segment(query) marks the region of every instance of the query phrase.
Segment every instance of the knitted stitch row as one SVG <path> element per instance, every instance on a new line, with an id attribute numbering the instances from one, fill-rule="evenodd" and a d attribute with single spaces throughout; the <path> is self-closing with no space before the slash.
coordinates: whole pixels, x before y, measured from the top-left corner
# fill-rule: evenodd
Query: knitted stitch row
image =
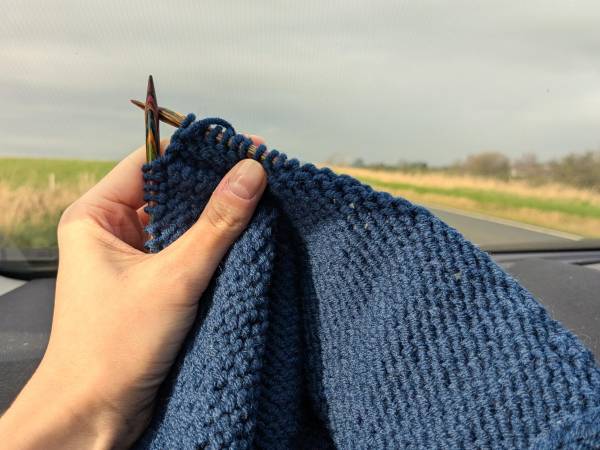
<path id="1" fill-rule="evenodd" d="M 160 393 L 153 421 L 136 448 L 282 449 L 299 448 L 381 449 L 394 448 L 600 448 L 600 373 L 593 356 L 572 333 L 561 327 L 531 295 L 475 245 L 423 208 L 371 188 L 350 177 L 305 164 L 272 150 L 262 163 L 268 175 L 268 186 L 249 226 L 230 249 L 201 300 L 197 321 Z M 195 120 L 190 114 L 173 136 L 164 156 L 143 168 L 147 184 L 145 200 L 157 202 L 146 210 L 156 218 L 146 231 L 154 237 L 146 246 L 154 252 L 163 250 L 195 223 L 220 180 L 246 153 L 251 141 L 220 119 Z M 258 161 L 267 148 L 263 144 L 252 157 Z"/>

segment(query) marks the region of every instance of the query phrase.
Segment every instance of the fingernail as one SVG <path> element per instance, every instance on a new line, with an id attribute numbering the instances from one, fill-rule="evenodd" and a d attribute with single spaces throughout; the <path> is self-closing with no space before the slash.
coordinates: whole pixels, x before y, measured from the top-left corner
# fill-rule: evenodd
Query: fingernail
<path id="1" fill-rule="evenodd" d="M 262 185 L 264 176 L 264 170 L 258 162 L 248 159 L 239 163 L 235 169 L 236 171 L 231 177 L 228 183 L 229 190 L 234 194 L 242 199 L 249 200 L 255 197 Z"/>

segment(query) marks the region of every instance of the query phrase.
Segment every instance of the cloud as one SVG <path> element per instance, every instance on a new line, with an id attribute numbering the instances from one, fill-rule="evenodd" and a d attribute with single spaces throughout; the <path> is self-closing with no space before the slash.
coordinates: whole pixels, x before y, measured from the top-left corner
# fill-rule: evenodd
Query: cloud
<path id="1" fill-rule="evenodd" d="M 560 3 L 507 1 L 491 6 L 474 1 L 453 2 L 341 1 L 273 2 L 269 1 L 204 3 L 196 2 L 147 2 L 11 1 L 0 20 L 0 93 L 4 107 L 0 115 L 1 154 L 117 159 L 143 144 L 142 113 L 129 104 L 129 98 L 143 99 L 148 73 L 155 77 L 159 103 L 182 113 L 224 117 L 240 131 L 263 135 L 269 145 L 303 161 L 321 161 L 334 152 L 373 161 L 424 160 L 434 165 L 446 164 L 469 154 L 496 148 L 513 157 L 532 150 L 545 159 L 600 145 L 596 115 L 600 109 L 599 52 L 600 7 L 596 2 Z M 161 126 L 163 136 L 170 134 L 168 125 Z"/>

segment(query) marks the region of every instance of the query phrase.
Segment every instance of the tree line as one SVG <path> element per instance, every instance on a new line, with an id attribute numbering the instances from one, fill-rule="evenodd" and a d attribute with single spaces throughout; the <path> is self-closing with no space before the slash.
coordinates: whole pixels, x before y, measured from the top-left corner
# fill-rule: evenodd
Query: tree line
<path id="1" fill-rule="evenodd" d="M 557 182 L 590 189 L 600 190 L 600 150 L 594 151 L 589 150 L 582 153 L 572 153 L 567 156 L 546 162 L 540 162 L 534 153 L 529 153 L 512 161 L 503 153 L 496 151 L 491 151 L 470 155 L 463 161 L 458 161 L 448 167 L 432 168 L 423 162 L 409 162 L 402 160 L 395 165 L 388 165 L 380 163 L 372 164 L 365 164 L 361 158 L 356 159 L 350 166 L 355 167 L 360 167 L 378 170 L 397 170 L 414 172 L 425 171 L 440 171 L 455 174 L 465 174 L 503 179 L 524 179 L 534 183 Z M 327 163 L 336 163 L 328 160 Z"/>

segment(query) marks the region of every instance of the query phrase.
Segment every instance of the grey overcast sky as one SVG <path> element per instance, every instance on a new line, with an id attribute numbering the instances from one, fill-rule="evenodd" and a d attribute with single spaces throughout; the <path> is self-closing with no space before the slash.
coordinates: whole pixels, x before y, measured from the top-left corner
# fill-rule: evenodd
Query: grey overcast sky
<path id="1" fill-rule="evenodd" d="M 443 165 L 481 151 L 499 150 L 514 158 L 531 151 L 544 160 L 600 147 L 600 1 L 401 1 L 307 0 L 291 2 L 262 1 L 174 2 L 162 1 L 3 0 L 0 15 L 0 123 L 1 155 L 109 159 L 121 159 L 144 142 L 143 113 L 128 102 L 132 98 L 144 100 L 148 74 L 154 75 L 159 104 L 183 113 L 195 112 L 198 117 L 221 117 L 231 122 L 237 131 L 262 135 L 269 146 L 304 161 L 319 162 L 334 154 L 352 159 L 360 156 L 367 162 L 425 161 L 432 165 Z M 162 136 L 171 135 L 173 128 L 161 125 Z"/>

